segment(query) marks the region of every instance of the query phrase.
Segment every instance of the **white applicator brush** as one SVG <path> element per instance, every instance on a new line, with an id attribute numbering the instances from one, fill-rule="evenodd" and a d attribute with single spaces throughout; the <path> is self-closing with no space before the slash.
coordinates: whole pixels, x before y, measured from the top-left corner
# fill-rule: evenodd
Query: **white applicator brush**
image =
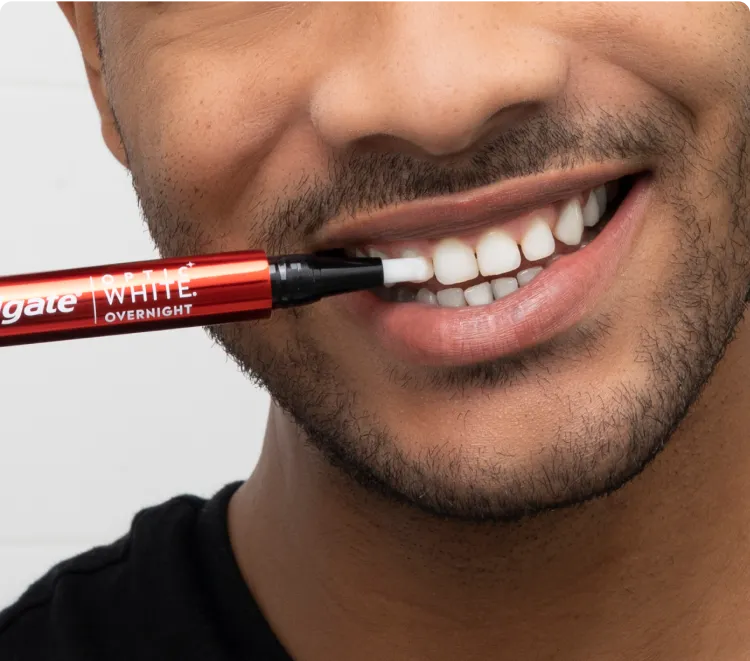
<path id="1" fill-rule="evenodd" d="M 422 283 L 428 281 L 433 277 L 434 273 L 433 267 L 429 259 L 421 257 L 409 257 L 403 258 L 386 259 L 382 260 L 383 274 L 383 285 L 391 285 L 405 283 Z"/>

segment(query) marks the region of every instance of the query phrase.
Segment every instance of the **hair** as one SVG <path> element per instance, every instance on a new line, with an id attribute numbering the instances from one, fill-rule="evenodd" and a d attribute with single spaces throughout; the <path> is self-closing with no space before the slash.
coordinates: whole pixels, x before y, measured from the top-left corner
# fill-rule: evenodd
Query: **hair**
<path id="1" fill-rule="evenodd" d="M 98 55 L 103 66 L 104 62 L 104 58 L 102 34 L 102 24 L 104 8 L 104 3 L 100 2 L 93 2 L 93 17 Z"/>

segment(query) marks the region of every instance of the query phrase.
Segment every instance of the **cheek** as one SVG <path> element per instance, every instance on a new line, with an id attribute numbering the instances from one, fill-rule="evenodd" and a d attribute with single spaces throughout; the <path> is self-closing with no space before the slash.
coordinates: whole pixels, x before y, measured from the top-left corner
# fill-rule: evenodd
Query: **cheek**
<path id="1" fill-rule="evenodd" d="M 271 157 L 275 158 L 274 169 L 279 169 L 278 144 L 289 141 L 289 135 L 309 130 L 309 100 L 315 80 L 324 74 L 330 63 L 340 61 L 341 35 L 353 35 L 351 11 L 313 3 L 179 3 L 164 7 L 155 4 L 121 11 L 123 18 L 117 26 L 121 33 L 112 68 L 116 110 L 129 150 L 138 158 L 149 160 L 142 169 L 147 173 L 163 170 L 175 181 L 208 195 L 225 196 L 254 178 Z M 297 148 L 290 159 L 287 149 L 285 165 L 294 164 Z M 320 151 L 319 141 L 307 141 L 315 146 Z"/>
<path id="2" fill-rule="evenodd" d="M 328 155 L 309 120 L 309 101 L 315 80 L 326 71 L 326 60 L 319 55 L 325 35 L 318 28 L 298 35 L 293 27 L 265 37 L 256 33 L 241 34 L 235 22 L 219 27 L 207 35 L 193 31 L 185 35 L 174 34 L 159 25 L 138 37 L 115 61 L 132 63 L 113 68 L 113 104 L 127 150 L 131 170 L 159 246 L 167 252 L 241 250 L 249 247 L 265 248 L 264 217 L 307 176 L 326 176 Z"/>
<path id="3" fill-rule="evenodd" d="M 272 69 L 248 72 L 245 77 L 248 81 L 237 81 L 238 71 L 247 71 L 248 67 L 231 61 L 186 62 L 184 58 L 169 58 L 180 63 L 179 70 L 159 68 L 154 78 L 162 81 L 162 92 L 143 136 L 148 143 L 145 148 L 169 170 L 182 170 L 190 182 L 197 185 L 230 176 L 247 163 L 256 162 L 269 149 L 294 108 L 294 80 L 288 77 L 280 87 Z"/>
<path id="4" fill-rule="evenodd" d="M 621 31 L 619 37 L 604 48 L 605 53 L 610 50 L 613 58 L 654 86 L 679 100 L 693 113 L 701 114 L 737 98 L 738 85 L 746 88 L 747 62 L 750 55 L 750 13 L 746 7 L 725 3 L 623 3 L 619 9 L 616 3 L 606 10 L 612 15 L 611 28 Z"/>
<path id="5" fill-rule="evenodd" d="M 130 93 L 120 96 L 128 104 L 117 108 L 126 114 L 121 123 L 133 174 L 142 198 L 150 198 L 153 218 L 166 228 L 173 218 L 189 219 L 195 225 L 186 240 L 193 243 L 181 249 L 212 251 L 234 250 L 259 247 L 263 234 L 259 222 L 265 209 L 273 208 L 275 197 L 283 195 L 289 181 L 298 181 L 302 172 L 313 168 L 311 149 L 320 163 L 319 148 L 314 140 L 307 140 L 308 149 L 303 148 L 295 122 L 303 122 L 308 71 L 280 71 L 282 56 L 274 63 L 256 53 L 243 51 L 241 55 L 172 53 L 163 49 L 145 62 L 143 76 L 127 85 Z"/>

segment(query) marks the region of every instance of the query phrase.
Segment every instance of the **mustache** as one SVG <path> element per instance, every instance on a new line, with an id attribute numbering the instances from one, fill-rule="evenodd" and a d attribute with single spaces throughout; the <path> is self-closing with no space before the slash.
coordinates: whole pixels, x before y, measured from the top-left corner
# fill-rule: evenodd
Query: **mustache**
<path id="1" fill-rule="evenodd" d="M 288 188 L 286 197 L 277 199 L 260 225 L 264 230 L 264 243 L 271 253 L 281 254 L 295 249 L 317 232 L 333 217 L 371 211 L 405 202 L 468 191 L 505 180 L 540 174 L 551 169 L 574 169 L 583 165 L 633 159 L 647 160 L 658 158 L 675 162 L 684 155 L 688 142 L 686 128 L 687 117 L 674 105 L 654 103 L 616 114 L 598 109 L 595 113 L 579 106 L 575 112 L 543 112 L 491 136 L 472 150 L 452 158 L 437 159 L 399 152 L 366 152 L 355 150 L 331 156 L 327 180 L 319 175 L 305 176 Z"/>

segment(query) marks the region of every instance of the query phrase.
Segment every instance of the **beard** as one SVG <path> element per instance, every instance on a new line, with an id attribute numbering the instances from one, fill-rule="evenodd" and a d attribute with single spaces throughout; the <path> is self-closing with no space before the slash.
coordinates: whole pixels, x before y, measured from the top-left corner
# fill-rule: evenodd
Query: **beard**
<path id="1" fill-rule="evenodd" d="M 509 463 L 500 435 L 481 456 L 472 450 L 471 439 L 456 437 L 454 442 L 421 440 L 413 452 L 403 430 L 386 422 L 358 381 L 345 377 L 340 355 L 325 348 L 309 323 L 308 308 L 280 311 L 268 325 L 233 323 L 207 329 L 246 374 L 269 391 L 273 399 L 294 421 L 310 444 L 355 484 L 394 502 L 414 507 L 435 516 L 470 521 L 510 521 L 611 493 L 641 471 L 662 450 L 720 361 L 744 312 L 750 286 L 750 214 L 747 142 L 750 113 L 735 116 L 725 142 L 691 135 L 684 118 L 672 107 L 648 106 L 618 117 L 581 113 L 577 119 L 566 115 L 542 115 L 502 134 L 458 163 L 440 166 L 401 153 L 337 156 L 326 181 L 305 177 L 281 199 L 260 200 L 253 215 L 248 246 L 263 245 L 271 255 L 293 252 L 337 213 L 382 207 L 390 204 L 468 190 L 505 179 L 614 159 L 657 160 L 652 186 L 669 213 L 673 237 L 664 278 L 650 291 L 633 295 L 638 305 L 652 314 L 631 331 L 638 338 L 631 358 L 647 375 L 637 382 L 625 375 L 596 395 L 556 387 L 555 380 L 587 356 L 605 353 L 611 329 L 629 321 L 616 309 L 602 312 L 552 341 L 514 356 L 464 367 L 416 368 L 390 362 L 383 371 L 383 386 L 395 391 L 449 396 L 453 403 L 491 401 L 511 389 L 533 382 L 555 410 L 576 411 L 576 425 L 561 424 L 553 437 L 529 440 L 529 457 Z M 128 154 L 135 188 L 151 233 L 163 255 L 191 254 L 215 248 L 191 213 L 190 203 L 169 172 L 149 171 Z M 268 339 L 275 332 L 285 335 L 284 349 Z M 701 203 L 709 190 L 716 203 Z"/>

